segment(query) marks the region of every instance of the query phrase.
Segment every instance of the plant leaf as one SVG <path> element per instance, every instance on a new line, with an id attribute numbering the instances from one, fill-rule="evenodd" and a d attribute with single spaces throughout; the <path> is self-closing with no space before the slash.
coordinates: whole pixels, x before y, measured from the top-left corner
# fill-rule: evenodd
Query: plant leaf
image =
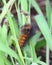
<path id="1" fill-rule="evenodd" d="M 52 50 L 52 39 L 51 32 L 47 23 L 45 19 L 42 15 L 38 15 L 34 17 L 36 18 L 35 19 L 41 31 L 45 38 L 48 43 L 49 48 Z"/>
<path id="2" fill-rule="evenodd" d="M 35 46 L 41 34 L 41 32 L 36 33 L 31 39 L 30 38 L 31 43 Z"/>
<path id="3" fill-rule="evenodd" d="M 50 19 L 51 21 L 51 9 L 50 0 L 46 0 L 46 15 L 48 20 L 48 24 L 50 28 L 51 23 Z"/>

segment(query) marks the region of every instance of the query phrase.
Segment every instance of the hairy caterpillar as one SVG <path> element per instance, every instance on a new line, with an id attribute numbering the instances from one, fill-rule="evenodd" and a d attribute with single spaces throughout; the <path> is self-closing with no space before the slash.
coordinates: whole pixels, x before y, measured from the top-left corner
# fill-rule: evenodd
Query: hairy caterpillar
<path id="1" fill-rule="evenodd" d="M 32 26 L 29 24 L 25 24 L 27 25 L 22 26 L 22 31 L 21 29 L 22 32 L 19 39 L 19 44 L 21 48 L 23 46 L 25 42 L 28 38 L 30 35 Z"/>

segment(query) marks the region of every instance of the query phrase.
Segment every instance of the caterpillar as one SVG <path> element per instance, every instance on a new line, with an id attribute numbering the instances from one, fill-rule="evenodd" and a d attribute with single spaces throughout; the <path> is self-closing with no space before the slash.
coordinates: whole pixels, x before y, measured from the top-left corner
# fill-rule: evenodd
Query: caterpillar
<path id="1" fill-rule="evenodd" d="M 19 43 L 20 47 L 24 46 L 25 42 L 28 38 L 30 35 L 32 26 L 29 24 L 25 24 L 27 25 L 22 26 L 21 31 L 22 32 L 19 39 Z"/>

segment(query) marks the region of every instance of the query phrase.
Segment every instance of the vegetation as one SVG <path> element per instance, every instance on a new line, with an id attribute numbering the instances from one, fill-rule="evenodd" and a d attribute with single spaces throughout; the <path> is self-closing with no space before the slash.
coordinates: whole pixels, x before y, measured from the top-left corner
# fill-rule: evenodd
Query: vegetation
<path id="1" fill-rule="evenodd" d="M 38 64 L 45 65 L 49 65 L 49 48 L 52 52 L 52 35 L 51 31 L 52 25 L 52 13 L 50 4 L 50 0 L 46 0 L 46 18 L 45 17 L 42 12 L 40 8 L 35 0 L 30 0 L 32 1 L 28 0 L 18 0 L 18 2 L 15 0 L 9 0 L 7 3 L 6 0 L 2 0 L 1 4 L 2 3 L 3 3 L 3 7 L 1 8 L 2 12 L 0 14 L 0 24 L 2 23 L 3 19 L 5 19 L 4 23 L 2 24 L 4 25 L 0 25 L 0 61 L 0 65 L 40 65 Z M 19 38 L 21 33 L 21 27 L 26 24 L 30 24 L 31 26 L 31 20 L 30 15 L 31 15 L 30 11 L 31 7 L 35 7 L 34 8 L 37 12 L 38 13 L 35 17 L 34 15 L 34 19 L 35 19 L 38 26 L 40 30 L 40 31 L 35 34 L 30 39 L 28 43 L 27 41 L 27 45 L 21 48 L 20 47 L 18 41 Z M 46 46 L 46 62 L 41 61 L 39 58 L 38 56 L 37 58 L 36 50 L 40 49 L 39 48 L 44 46 L 45 44 Z M 17 12 L 18 20 L 18 24 L 16 21 L 15 17 L 11 12 L 11 10 L 14 3 Z M 44 39 L 39 41 L 38 41 L 42 33 L 44 37 Z M 11 47 L 13 43 L 14 47 L 14 50 L 10 47 L 10 45 Z M 8 27 L 10 27 L 10 31 L 8 33 Z M 11 59 L 8 59 L 8 55 L 10 58 Z M 6 21 L 7 19 L 7 23 Z M 25 15 L 26 14 L 28 15 Z M 47 18 L 47 21 L 46 19 Z"/>

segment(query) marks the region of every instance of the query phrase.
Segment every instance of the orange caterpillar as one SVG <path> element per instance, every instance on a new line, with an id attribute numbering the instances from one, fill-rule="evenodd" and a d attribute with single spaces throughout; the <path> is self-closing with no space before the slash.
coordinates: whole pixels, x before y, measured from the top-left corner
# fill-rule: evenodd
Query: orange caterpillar
<path id="1" fill-rule="evenodd" d="M 32 26 L 29 24 L 22 26 L 22 33 L 19 39 L 19 44 L 21 48 L 25 43 L 25 42 L 28 38 L 30 34 Z"/>

